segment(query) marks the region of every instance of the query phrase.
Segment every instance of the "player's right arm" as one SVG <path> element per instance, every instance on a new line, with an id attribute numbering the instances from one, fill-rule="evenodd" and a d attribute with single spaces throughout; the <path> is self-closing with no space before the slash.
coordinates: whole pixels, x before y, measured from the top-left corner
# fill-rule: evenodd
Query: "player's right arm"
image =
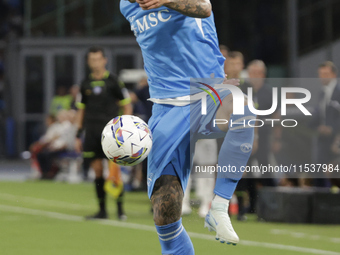
<path id="1" fill-rule="evenodd" d="M 85 109 L 78 109 L 76 119 L 76 123 L 75 123 L 77 128 L 77 132 L 75 144 L 75 150 L 77 153 L 81 153 L 82 151 L 82 146 L 81 135 L 83 128 L 82 130 L 83 125 L 83 121 L 85 113 Z"/>
<path id="2" fill-rule="evenodd" d="M 83 122 L 85 113 L 85 109 L 83 108 L 81 109 L 80 107 L 77 112 L 76 119 L 76 126 L 78 130 L 81 130 L 83 127 Z"/>
<path id="3" fill-rule="evenodd" d="M 158 8 L 162 6 L 165 6 L 169 8 L 179 12 L 187 16 L 197 18 L 206 18 L 210 16 L 211 14 L 211 9 L 212 11 L 210 0 L 137 0 L 134 2 L 137 2 L 143 10 L 148 10 Z M 129 2 L 133 1 L 135 0 L 132 0 Z"/>
<path id="4" fill-rule="evenodd" d="M 77 132 L 75 144 L 75 148 L 76 152 L 81 153 L 82 151 L 82 145 L 81 136 L 83 129 L 83 124 L 85 113 L 86 101 L 86 97 L 83 92 L 83 86 L 81 86 L 81 91 L 80 89 L 81 95 L 81 101 L 79 102 L 77 102 L 77 107 L 78 109 L 76 117 L 75 123 L 77 130 Z"/>

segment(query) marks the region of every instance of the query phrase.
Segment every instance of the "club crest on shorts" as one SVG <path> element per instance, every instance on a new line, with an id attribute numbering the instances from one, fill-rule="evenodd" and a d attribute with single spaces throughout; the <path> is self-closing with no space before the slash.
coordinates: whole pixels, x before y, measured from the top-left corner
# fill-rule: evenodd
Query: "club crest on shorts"
<path id="1" fill-rule="evenodd" d="M 241 145 L 240 148 L 242 152 L 247 153 L 251 151 L 252 151 L 252 145 L 248 143 L 245 143 Z"/>
<path id="2" fill-rule="evenodd" d="M 155 174 L 151 173 L 148 175 L 147 182 L 147 186 L 150 186 L 152 182 L 154 175 Z"/>

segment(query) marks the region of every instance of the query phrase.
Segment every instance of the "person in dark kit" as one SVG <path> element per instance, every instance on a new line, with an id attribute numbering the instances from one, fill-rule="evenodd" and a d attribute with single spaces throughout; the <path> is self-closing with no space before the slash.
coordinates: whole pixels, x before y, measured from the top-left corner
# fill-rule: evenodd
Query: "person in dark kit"
<path id="1" fill-rule="evenodd" d="M 225 61 L 225 68 L 226 74 L 227 74 L 229 79 L 233 78 L 240 79 L 241 86 L 243 83 L 242 77 L 241 77 L 244 66 L 244 57 L 242 53 L 237 51 L 231 51 L 230 53 L 229 51 Z"/>
<path id="2" fill-rule="evenodd" d="M 153 102 L 152 102 L 148 100 L 150 97 L 149 88 L 147 78 L 142 78 L 139 82 L 139 87 L 135 92 L 135 94 L 139 101 L 143 106 L 144 110 L 144 116 L 143 120 L 147 122 L 150 118 L 152 114 L 152 110 Z"/>
<path id="3" fill-rule="evenodd" d="M 136 111 L 134 111 L 134 113 L 138 112 L 140 117 L 147 123 L 150 118 L 152 114 L 152 110 L 153 102 L 149 101 L 150 96 L 148 82 L 146 77 L 143 77 L 139 82 L 138 87 L 135 91 L 130 93 L 133 102 L 135 106 Z M 141 189 L 146 191 L 147 187 L 147 159 L 142 162 L 142 172 Z"/>
<path id="4" fill-rule="evenodd" d="M 338 170 L 340 166 L 340 130 L 338 130 L 338 134 L 336 136 L 332 146 L 332 151 L 337 158 L 332 162 L 332 170 L 329 170 L 329 173 L 327 174 L 330 179 L 330 180 L 332 186 L 333 191 L 336 186 L 338 188 L 334 190 L 336 191 L 334 192 L 338 192 L 339 189 L 340 191 L 340 174 L 338 171 Z"/>
<path id="5" fill-rule="evenodd" d="M 99 47 L 91 47 L 88 52 L 87 57 L 87 62 L 91 72 L 89 76 L 81 84 L 80 93 L 81 91 L 81 100 L 78 104 L 77 120 L 76 124 L 78 128 L 76 143 L 76 151 L 80 152 L 83 148 L 83 156 L 85 160 L 89 160 L 92 167 L 95 173 L 95 187 L 99 206 L 99 210 L 96 214 L 86 217 L 88 219 L 104 219 L 108 218 L 105 199 L 106 195 L 104 188 L 105 181 L 103 177 L 103 159 L 107 159 L 102 150 L 101 143 L 101 134 L 104 127 L 109 120 L 119 115 L 119 110 L 122 109 L 123 114 L 128 115 L 132 114 L 131 100 L 123 83 L 119 81 L 117 77 L 109 72 L 106 68 L 107 61 L 103 49 Z M 122 203 L 123 189 L 117 200 L 118 219 L 126 219 L 123 210 Z M 84 144 L 80 139 L 83 129 L 86 131 L 85 135 Z"/>
<path id="6" fill-rule="evenodd" d="M 67 110 L 71 109 L 72 97 L 69 93 L 68 95 L 68 90 L 66 86 L 60 85 L 56 87 L 56 94 L 53 98 L 50 107 L 50 112 L 49 110 L 50 115 L 56 116 L 59 111 L 62 110 Z"/>
<path id="7" fill-rule="evenodd" d="M 253 88 L 253 99 L 254 105 L 257 110 L 267 110 L 271 108 L 272 104 L 272 88 L 265 82 L 266 74 L 266 66 L 264 62 L 260 60 L 252 60 L 247 67 L 249 78 L 241 87 L 244 93 L 247 93 L 248 86 Z M 273 128 L 269 125 L 265 125 L 258 128 L 258 135 L 255 139 L 253 148 L 253 152 L 248 162 L 248 166 L 256 159 L 259 165 L 263 165 L 268 166 L 269 162 L 269 156 L 272 147 L 276 152 L 280 149 L 281 139 L 281 129 L 278 125 Z M 241 179 L 237 188 L 236 193 L 239 204 L 239 211 L 238 220 L 245 220 L 246 218 L 244 215 L 246 211 L 244 207 L 244 196 L 247 190 L 249 191 L 250 207 L 250 212 L 255 212 L 255 207 L 257 195 L 257 188 L 264 186 L 275 186 L 274 179 L 270 178 L 273 176 L 263 176 L 258 179 L 248 176 L 248 178 Z M 257 116 L 257 119 L 275 118 L 278 119 L 277 113 L 274 113 L 270 116 Z"/>
<path id="8" fill-rule="evenodd" d="M 335 155 L 332 151 L 332 144 L 334 143 L 335 137 L 340 128 L 340 86 L 337 80 L 337 68 L 333 62 L 327 61 L 319 65 L 318 73 L 322 86 L 322 90 L 319 97 L 319 104 L 316 108 L 313 114 L 312 127 L 316 129 L 318 134 L 317 147 L 317 163 L 322 164 L 328 164 L 335 159 Z M 329 180 L 322 178 L 320 179 L 314 179 L 314 186 L 321 187 L 325 187 L 330 186 Z"/>
<path id="9" fill-rule="evenodd" d="M 6 136 L 5 117 L 5 88 L 4 73 L 4 69 L 2 64 L 0 60 L 0 158 L 5 157 L 6 151 Z"/>
<path id="10" fill-rule="evenodd" d="M 224 68 L 226 74 L 227 72 L 227 62 L 226 64 L 228 56 L 228 55 L 230 51 L 230 49 L 225 45 L 221 45 L 223 44 L 219 45 L 219 47 L 220 51 L 225 58 L 226 59 L 224 63 Z"/>

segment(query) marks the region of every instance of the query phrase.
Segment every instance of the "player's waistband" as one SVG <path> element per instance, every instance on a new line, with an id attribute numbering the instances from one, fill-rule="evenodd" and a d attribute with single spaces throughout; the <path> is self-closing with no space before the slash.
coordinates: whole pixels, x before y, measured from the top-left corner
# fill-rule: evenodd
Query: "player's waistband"
<path id="1" fill-rule="evenodd" d="M 171 98 L 164 98 L 160 99 L 154 98 L 149 98 L 148 100 L 152 102 L 157 104 L 161 104 L 177 106 L 185 106 L 191 104 L 200 100 L 206 93 L 207 92 L 202 92 L 191 95 L 188 95 L 179 97 Z"/>

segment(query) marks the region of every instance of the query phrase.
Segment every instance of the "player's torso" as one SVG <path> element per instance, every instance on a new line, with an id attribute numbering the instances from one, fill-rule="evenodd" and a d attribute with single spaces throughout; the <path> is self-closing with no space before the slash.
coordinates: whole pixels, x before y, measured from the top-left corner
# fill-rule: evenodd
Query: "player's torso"
<path id="1" fill-rule="evenodd" d="M 186 19 L 186 16 L 182 15 L 175 11 L 165 7 L 144 11 L 140 8 L 138 4 L 122 0 L 121 6 L 121 10 L 126 19 L 130 22 L 131 29 L 136 37 L 139 44 L 142 48 L 142 50 L 148 48 L 147 50 L 151 52 L 155 50 L 159 53 L 159 48 L 163 49 L 170 45 L 174 40 L 174 36 L 176 37 L 181 35 L 183 36 L 184 31 L 187 32 L 192 31 L 193 20 Z M 189 34 L 184 37 L 190 39 Z"/>
<path id="2" fill-rule="evenodd" d="M 202 77 L 209 77 L 212 72 L 218 77 L 223 76 L 223 64 L 224 60 L 218 49 L 218 42 L 213 17 L 202 19 L 188 17 L 168 8 L 164 7 L 147 11 L 143 11 L 136 3 L 132 4 L 127 1 L 121 0 L 121 12 L 130 23 L 131 27 L 142 50 L 144 60 L 145 68 L 149 78 L 150 91 L 151 97 L 165 98 L 166 97 L 181 96 L 190 93 L 189 84 L 190 77 L 195 78 Z"/>
<path id="3" fill-rule="evenodd" d="M 119 108 L 118 105 L 118 101 L 112 94 L 111 88 L 115 85 L 113 79 L 109 78 L 105 78 L 101 80 L 94 80 L 90 78 L 83 81 L 83 92 L 87 99 L 85 114 L 85 118 L 87 121 L 96 120 L 105 122 L 119 114 L 118 113 Z"/>

